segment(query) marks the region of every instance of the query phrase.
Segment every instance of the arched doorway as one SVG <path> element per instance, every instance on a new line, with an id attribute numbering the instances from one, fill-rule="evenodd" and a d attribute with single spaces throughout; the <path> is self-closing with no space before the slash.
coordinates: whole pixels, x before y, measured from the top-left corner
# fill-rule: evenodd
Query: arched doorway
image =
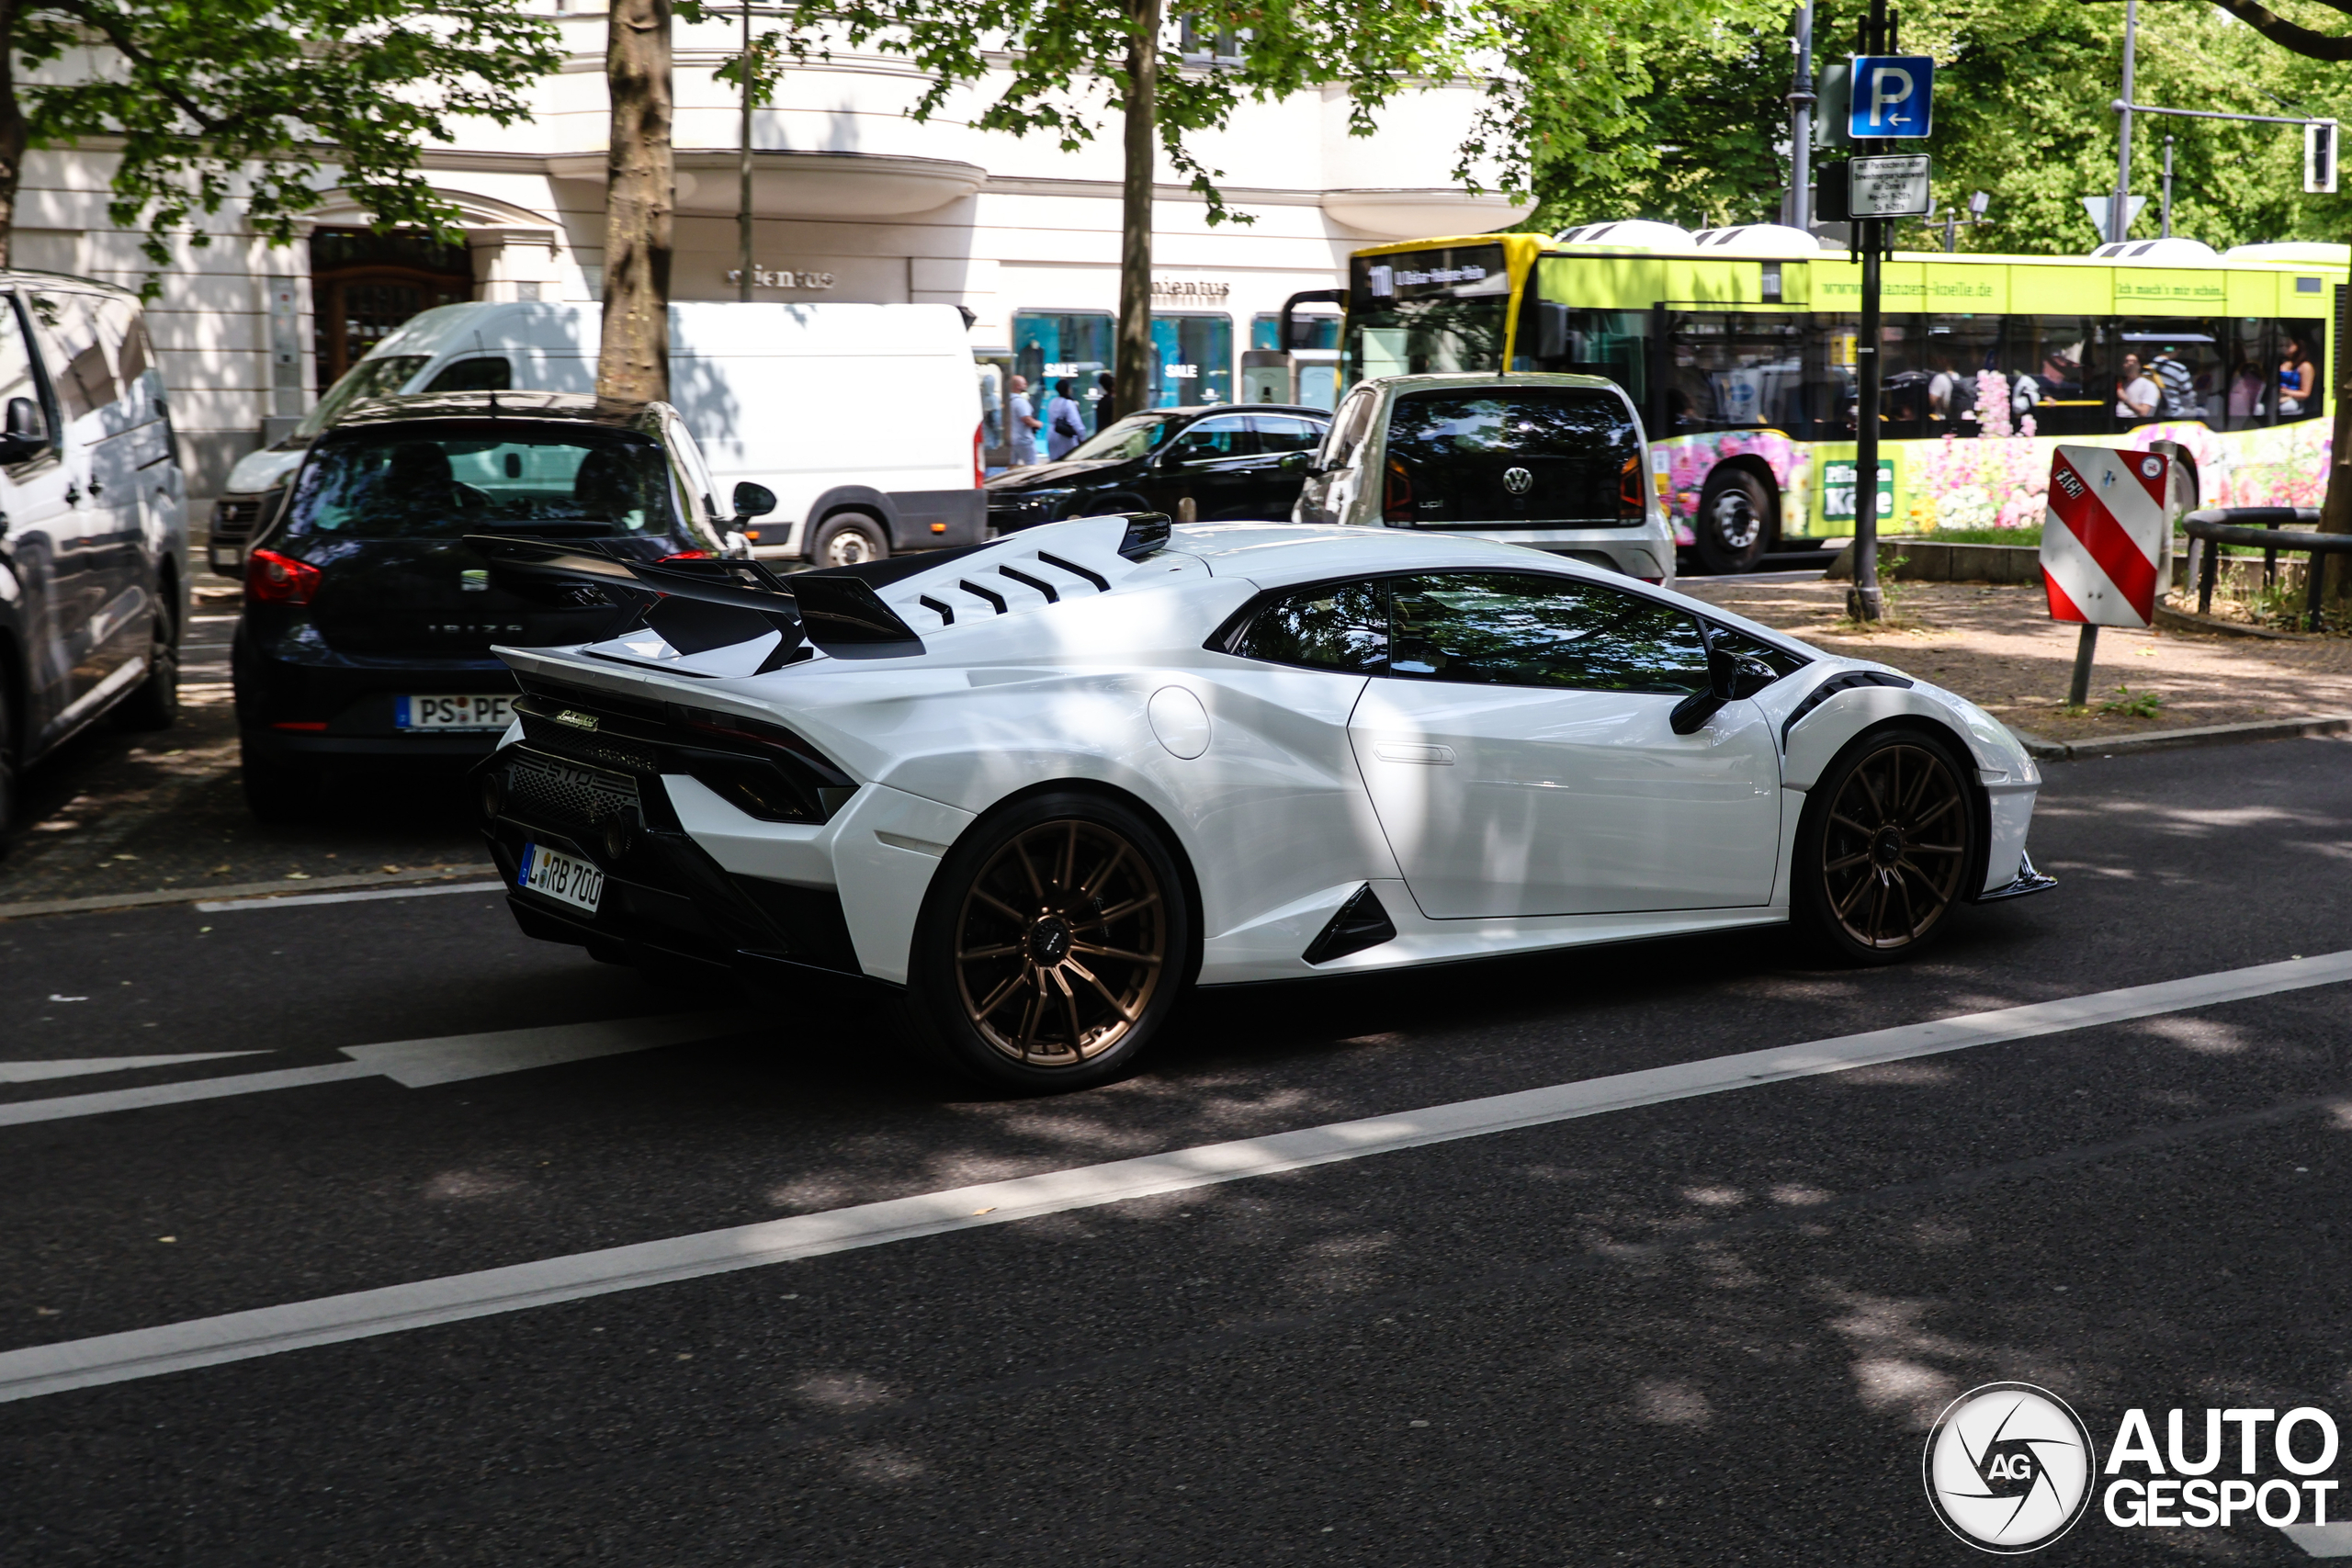
<path id="1" fill-rule="evenodd" d="M 399 231 L 381 233 L 363 229 L 321 228 L 313 231 L 310 243 L 315 333 L 317 390 L 322 394 L 360 357 L 403 322 L 424 310 L 473 299 L 475 278 L 468 250 L 463 244 L 445 244 L 424 234 Z"/>

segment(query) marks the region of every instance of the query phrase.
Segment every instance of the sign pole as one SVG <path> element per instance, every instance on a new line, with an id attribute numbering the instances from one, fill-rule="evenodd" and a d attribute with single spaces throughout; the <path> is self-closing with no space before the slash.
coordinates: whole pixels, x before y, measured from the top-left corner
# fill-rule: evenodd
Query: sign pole
<path id="1" fill-rule="evenodd" d="M 1855 218 L 1853 231 L 1860 245 L 1862 270 L 1860 332 L 1857 345 L 1858 396 L 1853 588 L 1849 592 L 1848 615 L 1852 621 L 1875 623 L 1883 618 L 1883 600 L 1878 575 L 1876 513 L 1881 389 L 1881 300 L 1883 228 L 1882 220 Z M 1871 0 L 1867 53 L 1873 56 L 1886 51 L 1887 0 Z M 1858 81 L 1854 87 L 1858 95 L 1870 89 Z"/>
<path id="2" fill-rule="evenodd" d="M 2094 623 L 2081 626 L 2067 701 L 2069 706 L 2079 708 L 2086 705 L 2098 628 Z"/>

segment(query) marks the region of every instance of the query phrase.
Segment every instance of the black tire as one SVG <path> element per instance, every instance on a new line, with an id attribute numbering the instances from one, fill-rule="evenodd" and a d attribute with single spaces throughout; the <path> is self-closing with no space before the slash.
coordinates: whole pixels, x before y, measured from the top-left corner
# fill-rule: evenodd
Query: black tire
<path id="1" fill-rule="evenodd" d="M 831 514 L 820 525 L 809 546 L 808 558 L 817 568 L 845 566 L 887 558 L 890 554 L 888 530 L 880 518 L 862 511 L 846 511 Z"/>
<path id="2" fill-rule="evenodd" d="M 240 779 L 248 809 L 257 821 L 274 825 L 308 820 L 317 807 L 321 775 L 315 767 L 280 758 L 255 755 L 249 748 L 241 750 Z"/>
<path id="3" fill-rule="evenodd" d="M 1029 796 L 976 823 L 942 861 L 916 926 L 902 1021 L 910 1043 L 932 1060 L 966 1078 L 1025 1094 L 1055 1093 L 1092 1088 L 1126 1073 L 1163 1026 L 1189 976 L 1193 931 L 1182 874 L 1159 829 L 1133 807 L 1080 791 Z"/>
<path id="4" fill-rule="evenodd" d="M 1728 574 L 1751 570 L 1767 548 L 1774 530 L 1775 500 L 1764 483 L 1751 471 L 1738 468 L 1718 470 L 1706 480 L 1692 525 L 1700 562 L 1709 573 Z"/>
<path id="5" fill-rule="evenodd" d="M 148 674 L 115 709 L 111 718 L 119 728 L 136 732 L 169 729 L 179 717 L 179 649 L 178 618 L 173 604 L 160 593 L 152 620 Z M 163 592 L 171 592 L 167 582 Z"/>
<path id="6" fill-rule="evenodd" d="M 1976 807 L 1969 791 L 1967 765 L 1953 742 L 1928 729 L 1905 726 L 1871 733 L 1836 758 L 1809 795 L 1794 849 L 1792 912 L 1798 923 L 1828 954 L 1849 964 L 1880 965 L 1905 960 L 1926 948 L 1947 930 L 1954 908 L 1966 899 L 1970 870 L 1981 861 Z"/>

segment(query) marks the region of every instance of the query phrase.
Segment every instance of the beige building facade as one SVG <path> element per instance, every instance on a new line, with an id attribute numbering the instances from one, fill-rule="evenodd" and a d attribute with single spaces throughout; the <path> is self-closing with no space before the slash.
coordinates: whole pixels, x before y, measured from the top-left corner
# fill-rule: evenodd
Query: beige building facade
<path id="1" fill-rule="evenodd" d="M 967 310 L 975 357 L 1088 399 L 1105 360 L 1118 293 L 1121 155 L 1114 110 L 1097 141 L 1064 153 L 1050 136 L 1012 137 L 971 127 L 986 88 L 961 95 L 928 123 L 907 117 L 925 84 L 902 60 L 837 51 L 832 61 L 795 67 L 753 120 L 754 294 L 759 301 L 945 302 Z M 176 236 L 150 317 L 199 499 L 214 492 L 234 458 L 300 416 L 349 362 L 414 310 L 457 299 L 594 301 L 601 290 L 606 122 L 602 13 L 562 12 L 567 63 L 535 89 L 533 118 L 509 128 L 480 123 L 459 143 L 427 152 L 429 178 L 458 209 L 462 246 L 376 234 L 328 174 L 297 244 L 272 247 L 224 210 L 200 245 Z M 1244 105 L 1227 131 L 1199 139 L 1196 150 L 1243 222 L 1209 225 L 1204 202 L 1164 165 L 1154 210 L 1155 400 L 1164 403 L 1235 400 L 1242 355 L 1254 342 L 1272 347 L 1272 320 L 1293 292 L 1338 286 L 1349 250 L 1386 240 L 1492 231 L 1527 211 L 1500 195 L 1471 195 L 1451 177 L 1455 149 L 1480 101 L 1476 85 L 1452 85 L 1412 91 L 1383 113 L 1376 136 L 1349 137 L 1344 95 L 1315 91 L 1275 105 Z M 677 28 L 677 221 L 672 291 L 681 301 L 738 297 L 741 112 L 732 88 L 712 77 L 738 34 L 731 24 Z M 17 264 L 139 286 L 149 272 L 140 241 L 107 220 L 110 152 L 75 149 L 30 154 L 15 238 Z"/>

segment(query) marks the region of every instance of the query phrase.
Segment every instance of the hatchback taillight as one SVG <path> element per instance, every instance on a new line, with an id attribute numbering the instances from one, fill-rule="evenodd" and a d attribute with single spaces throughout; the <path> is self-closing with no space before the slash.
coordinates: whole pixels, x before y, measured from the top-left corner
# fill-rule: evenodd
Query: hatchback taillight
<path id="1" fill-rule="evenodd" d="M 1641 520 L 1646 510 L 1642 479 L 1637 459 L 1628 458 L 1621 468 L 1620 520 Z"/>
<path id="2" fill-rule="evenodd" d="M 1384 520 L 1389 524 L 1410 523 L 1413 517 L 1413 489 L 1408 473 L 1401 460 L 1392 457 L 1387 460 L 1383 509 Z"/>
<path id="3" fill-rule="evenodd" d="M 318 567 L 268 549 L 254 549 L 247 558 L 246 595 L 253 602 L 301 605 L 310 604 L 323 576 Z"/>
<path id="4" fill-rule="evenodd" d="M 974 482 L 976 489 L 985 485 L 984 444 L 985 420 L 976 427 L 973 446 L 973 462 Z"/>

